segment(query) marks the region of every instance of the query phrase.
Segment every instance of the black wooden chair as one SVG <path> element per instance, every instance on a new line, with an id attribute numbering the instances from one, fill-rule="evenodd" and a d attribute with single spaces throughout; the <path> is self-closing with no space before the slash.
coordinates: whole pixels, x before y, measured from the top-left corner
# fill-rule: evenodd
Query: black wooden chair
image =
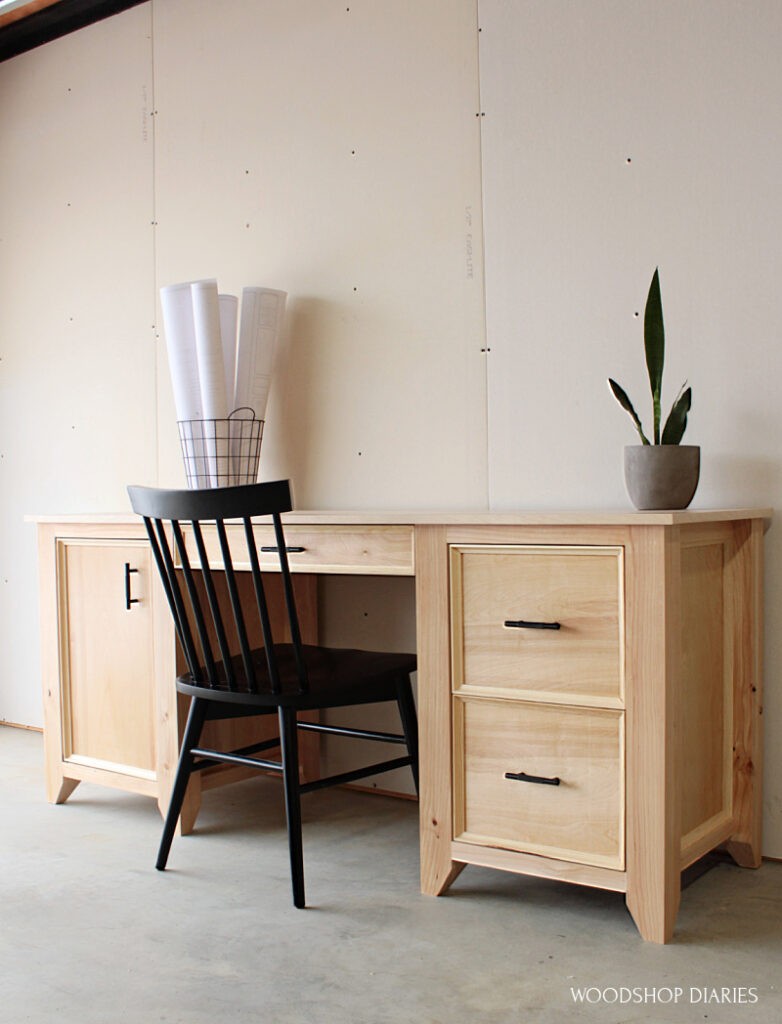
<path id="1" fill-rule="evenodd" d="M 156 866 L 164 871 L 191 772 L 220 763 L 245 766 L 282 774 L 287 818 L 294 906 L 305 905 L 301 829 L 300 794 L 410 765 L 418 789 L 417 719 L 409 675 L 416 667 L 415 655 L 326 648 L 302 643 L 280 513 L 292 510 L 289 481 L 266 483 L 201 490 L 162 490 L 133 486 L 127 488 L 134 511 L 143 517 L 187 665 L 187 672 L 176 679 L 176 690 L 192 698 Z M 406 756 L 375 763 L 364 768 L 303 783 L 299 781 L 298 734 L 299 729 L 406 745 Z M 251 518 L 272 516 L 291 642 L 279 643 L 272 636 L 269 608 Z M 236 750 L 220 751 L 199 746 L 203 725 L 208 720 L 277 713 L 280 736 Z M 397 702 L 404 735 L 297 721 L 297 712 L 390 701 Z M 235 564 L 239 561 L 250 567 L 255 599 L 250 610 L 241 604 Z M 221 576 L 227 588 L 231 614 L 222 614 L 217 590 Z M 234 529 L 229 540 L 225 520 L 240 520 L 241 556 Z M 252 755 L 279 746 L 281 761 L 262 759 Z M 214 548 L 213 529 L 220 552 L 210 569 L 208 548 Z"/>

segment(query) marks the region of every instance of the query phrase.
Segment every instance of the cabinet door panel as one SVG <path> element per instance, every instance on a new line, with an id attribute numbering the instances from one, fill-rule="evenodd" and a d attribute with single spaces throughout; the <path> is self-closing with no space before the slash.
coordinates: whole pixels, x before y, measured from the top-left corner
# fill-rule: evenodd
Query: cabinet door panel
<path id="1" fill-rule="evenodd" d="M 148 541 L 106 540 L 95 541 L 70 539 L 59 541 L 61 669 L 64 756 L 67 760 L 97 765 L 141 777 L 153 777 L 155 768 L 154 730 L 154 658 L 151 595 L 153 569 Z M 132 605 L 126 606 L 126 563 L 134 571 L 130 575 Z"/>

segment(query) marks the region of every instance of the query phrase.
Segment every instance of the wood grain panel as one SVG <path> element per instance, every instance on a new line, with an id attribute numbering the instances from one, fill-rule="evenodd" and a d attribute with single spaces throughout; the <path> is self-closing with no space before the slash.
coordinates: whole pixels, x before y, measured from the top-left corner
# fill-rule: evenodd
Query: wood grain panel
<path id="1" fill-rule="evenodd" d="M 454 865 L 451 856 L 452 823 L 451 806 L 451 701 L 450 692 L 448 554 L 444 528 L 422 527 L 416 529 L 416 594 L 418 650 L 418 706 L 420 749 L 420 818 L 421 890 L 430 895 L 438 895 L 446 890 L 464 865 Z"/>
<path id="2" fill-rule="evenodd" d="M 621 548 L 508 546 L 452 547 L 453 655 L 454 690 L 531 695 L 546 694 L 564 700 L 590 696 L 596 702 L 620 702 L 623 694 L 622 592 L 622 557 Z M 513 628 L 503 625 L 507 619 L 560 623 L 560 629 Z"/>
<path id="3" fill-rule="evenodd" d="M 454 839 L 541 854 L 548 857 L 619 869 L 624 867 L 623 713 L 614 711 L 552 706 L 524 702 L 458 698 L 454 699 Z M 523 773 L 534 776 L 560 779 L 559 785 L 541 785 L 506 778 L 506 773 Z"/>
<path id="4" fill-rule="evenodd" d="M 644 939 L 663 944 L 671 939 L 680 899 L 680 872 L 681 868 L 679 766 L 675 737 L 678 709 L 681 626 L 680 621 L 680 583 L 679 528 L 630 528 L 626 550 L 627 621 L 626 626 L 627 666 L 627 907 Z"/>
<path id="5" fill-rule="evenodd" d="M 724 567 L 724 544 L 719 543 L 683 545 L 681 553 L 681 616 L 680 745 L 682 750 L 681 781 L 681 828 L 683 842 L 689 834 L 717 816 L 729 816 L 731 812 L 732 790 L 731 766 L 732 712 L 730 697 L 730 659 L 726 658 L 726 642 L 723 583 Z"/>
<path id="6" fill-rule="evenodd" d="M 285 536 L 292 573 L 305 572 L 374 575 L 413 575 L 413 527 L 404 525 L 384 526 L 335 525 L 324 528 L 286 525 Z M 262 570 L 280 571 L 277 553 L 262 551 L 263 547 L 277 547 L 273 526 L 254 526 L 254 534 Z M 231 524 L 227 529 L 236 570 L 250 569 L 243 526 Z M 218 567 L 222 562 L 216 529 L 206 527 L 204 537 L 211 564 Z M 185 530 L 188 554 L 193 564 L 199 563 L 192 531 Z"/>
<path id="7" fill-rule="evenodd" d="M 730 600 L 728 605 L 735 642 L 733 654 L 733 685 L 734 705 L 733 728 L 733 760 L 735 829 L 727 848 L 736 862 L 745 867 L 759 867 L 762 859 L 763 793 L 763 592 L 764 583 L 763 542 L 764 527 L 760 521 L 748 521 L 735 527 L 728 577 Z"/>
<path id="8" fill-rule="evenodd" d="M 67 622 L 62 681 L 64 756 L 93 766 L 102 763 L 114 770 L 153 778 L 156 766 L 154 716 L 155 666 L 151 641 L 152 633 L 151 585 L 153 569 L 148 542 L 123 540 L 94 542 L 73 540 L 60 542 L 61 595 L 61 621 Z M 139 571 L 132 576 L 133 596 L 140 600 L 127 611 L 125 604 L 125 562 Z"/>

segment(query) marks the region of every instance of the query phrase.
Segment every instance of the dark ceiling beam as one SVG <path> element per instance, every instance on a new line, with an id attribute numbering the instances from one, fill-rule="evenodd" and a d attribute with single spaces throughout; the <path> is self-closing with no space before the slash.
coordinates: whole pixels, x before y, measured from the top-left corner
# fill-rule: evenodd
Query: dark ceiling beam
<path id="1" fill-rule="evenodd" d="M 91 24 L 147 1 L 143 0 L 60 0 L 53 4 L 0 28 L 0 62 Z"/>

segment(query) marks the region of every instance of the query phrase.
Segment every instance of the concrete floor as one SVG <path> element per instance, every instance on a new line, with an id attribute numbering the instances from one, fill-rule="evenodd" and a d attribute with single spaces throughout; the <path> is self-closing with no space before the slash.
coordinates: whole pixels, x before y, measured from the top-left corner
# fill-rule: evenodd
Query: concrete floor
<path id="1" fill-rule="evenodd" d="M 151 800 L 83 784 L 63 807 L 48 806 L 43 796 L 42 737 L 32 732 L 0 727 L 0 1021 L 72 1024 L 408 1024 L 558 1024 L 568 1021 L 773 1024 L 782 1020 L 782 864 L 768 863 L 755 873 L 721 863 L 684 890 L 675 943 L 663 948 L 641 942 L 619 895 L 467 867 L 446 898 L 432 899 L 418 893 L 417 807 L 414 803 L 344 791 L 329 791 L 304 797 L 307 911 L 295 911 L 291 906 L 283 812 L 278 782 L 261 778 L 207 794 L 196 834 L 175 840 L 167 873 L 152 869 L 161 823 Z M 703 990 L 718 987 L 759 1001 L 751 1005 L 703 1000 Z M 575 1003 L 571 989 L 589 987 L 590 1004 Z"/>

